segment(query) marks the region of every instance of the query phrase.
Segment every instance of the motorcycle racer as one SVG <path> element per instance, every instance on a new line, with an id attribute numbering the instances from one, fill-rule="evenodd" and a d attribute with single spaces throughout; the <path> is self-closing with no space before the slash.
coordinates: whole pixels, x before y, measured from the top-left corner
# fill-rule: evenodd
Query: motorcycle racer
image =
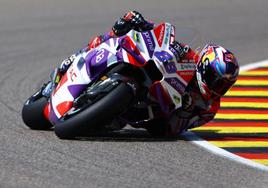
<path id="1" fill-rule="evenodd" d="M 182 108 L 178 109 L 168 116 L 159 110 L 154 111 L 154 114 L 157 114 L 157 118 L 154 119 L 142 124 L 135 126 L 137 128 L 141 127 L 147 129 L 152 135 L 159 136 L 175 136 L 190 128 L 200 126 L 212 120 L 220 107 L 220 97 L 224 95 L 237 79 L 239 68 L 236 58 L 231 52 L 218 45 L 209 44 L 204 47 L 202 51 L 198 54 L 187 45 L 180 43 L 177 41 L 173 40 L 171 46 L 171 50 L 177 58 L 177 63 L 196 63 L 196 74 L 190 82 L 186 89 L 183 99 L 183 103 Z M 71 56 L 62 62 L 59 68 L 59 73 L 64 74 L 74 60 L 77 54 L 93 49 L 110 38 L 122 36 L 132 29 L 139 31 L 146 31 L 154 28 L 154 23 L 145 20 L 139 12 L 135 11 L 130 11 L 117 21 L 110 32 L 96 37 L 91 40 L 88 45 L 77 53 Z"/>

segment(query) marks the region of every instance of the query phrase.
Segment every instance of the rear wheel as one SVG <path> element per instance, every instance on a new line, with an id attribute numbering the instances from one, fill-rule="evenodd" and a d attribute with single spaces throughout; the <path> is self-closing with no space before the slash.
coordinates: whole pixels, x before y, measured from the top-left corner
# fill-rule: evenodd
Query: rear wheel
<path id="1" fill-rule="evenodd" d="M 24 123 L 30 128 L 34 130 L 46 130 L 51 129 L 52 125 L 53 126 L 45 117 L 43 111 L 47 103 L 47 98 L 44 97 L 39 94 L 41 93 L 36 93 L 36 94 L 30 97 L 25 103 L 22 110 L 22 118 Z"/>
<path id="2" fill-rule="evenodd" d="M 67 117 L 63 117 L 61 121 L 55 125 L 54 129 L 57 136 L 62 139 L 71 139 L 77 137 L 86 136 L 92 131 L 97 130 L 109 123 L 117 116 L 124 112 L 129 106 L 132 102 L 134 98 L 134 94 L 133 90 L 130 85 L 125 83 L 121 83 L 96 102 L 89 106 L 81 110 L 76 113 L 72 113 Z"/>

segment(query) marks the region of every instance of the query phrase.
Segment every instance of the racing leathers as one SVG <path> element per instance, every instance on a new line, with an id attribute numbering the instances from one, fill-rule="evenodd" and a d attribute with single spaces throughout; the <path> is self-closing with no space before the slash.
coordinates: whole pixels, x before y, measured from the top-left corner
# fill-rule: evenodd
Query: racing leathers
<path id="1" fill-rule="evenodd" d="M 198 77 L 194 76 L 187 87 L 184 95 L 183 96 L 183 104 L 181 108 L 174 111 L 171 115 L 167 116 L 159 110 L 154 112 L 156 118 L 134 127 L 141 127 L 147 129 L 152 135 L 159 136 L 174 136 L 178 135 L 187 129 L 203 125 L 213 119 L 220 105 L 220 97 L 214 97 L 207 93 L 201 93 L 197 82 L 197 78 Z M 111 31 L 103 35 L 98 36 L 92 39 L 87 46 L 78 52 L 79 53 L 87 51 L 96 47 L 110 38 L 122 36 L 129 32 L 132 29 L 139 31 L 145 31 L 150 30 L 154 28 L 154 23 L 145 20 L 141 14 L 136 11 L 130 11 L 117 21 L 114 25 Z M 173 52 L 177 59 L 177 63 L 197 63 L 198 55 L 187 45 L 178 42 L 174 40 L 171 45 L 172 49 L 171 51 Z M 77 54 L 73 54 L 73 55 L 63 61 L 59 69 L 62 74 L 66 71 L 75 58 Z"/>

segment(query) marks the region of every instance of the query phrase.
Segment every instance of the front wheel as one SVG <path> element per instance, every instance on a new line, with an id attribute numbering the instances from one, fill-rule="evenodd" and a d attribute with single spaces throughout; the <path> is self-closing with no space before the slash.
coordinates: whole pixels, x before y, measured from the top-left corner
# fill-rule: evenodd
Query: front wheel
<path id="1" fill-rule="evenodd" d="M 63 117 L 61 121 L 55 125 L 54 129 L 57 136 L 62 139 L 70 139 L 81 136 L 86 136 L 90 132 L 102 127 L 108 123 L 109 123 L 117 116 L 124 112 L 129 106 L 132 102 L 134 98 L 134 92 L 132 88 L 128 84 L 124 83 L 120 83 L 119 85 L 106 95 L 96 102 L 90 106 L 76 113 L 71 117 L 65 118 Z"/>
<path id="2" fill-rule="evenodd" d="M 53 126 L 45 117 L 43 111 L 47 103 L 47 98 L 44 97 L 40 95 L 41 94 L 37 92 L 37 93 L 30 97 L 25 103 L 22 110 L 22 118 L 24 123 L 30 128 L 34 130 L 46 130 L 51 129 L 52 125 Z"/>

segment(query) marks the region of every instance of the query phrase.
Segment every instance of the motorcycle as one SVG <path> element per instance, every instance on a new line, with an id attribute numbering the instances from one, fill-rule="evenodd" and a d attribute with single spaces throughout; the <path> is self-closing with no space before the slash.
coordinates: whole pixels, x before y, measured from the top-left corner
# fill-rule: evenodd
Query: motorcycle
<path id="1" fill-rule="evenodd" d="M 175 39 L 175 27 L 168 23 L 163 23 L 151 30 L 143 32 L 132 30 L 122 37 L 112 38 L 99 45 L 98 47 L 89 51 L 78 54 L 74 61 L 65 74 L 60 77 L 55 70 L 51 81 L 30 97 L 25 103 L 22 110 L 22 119 L 27 126 L 32 129 L 42 130 L 54 128 L 56 135 L 62 139 L 69 139 L 86 135 L 90 132 L 104 130 L 116 130 L 121 129 L 127 124 L 134 126 L 144 123 L 156 118 L 154 111 L 157 107 L 167 116 L 177 109 L 182 108 L 182 97 L 187 86 L 195 73 L 196 67 L 195 63 L 178 63 L 170 45 Z M 49 96 L 45 95 L 49 83 L 56 86 Z"/>

